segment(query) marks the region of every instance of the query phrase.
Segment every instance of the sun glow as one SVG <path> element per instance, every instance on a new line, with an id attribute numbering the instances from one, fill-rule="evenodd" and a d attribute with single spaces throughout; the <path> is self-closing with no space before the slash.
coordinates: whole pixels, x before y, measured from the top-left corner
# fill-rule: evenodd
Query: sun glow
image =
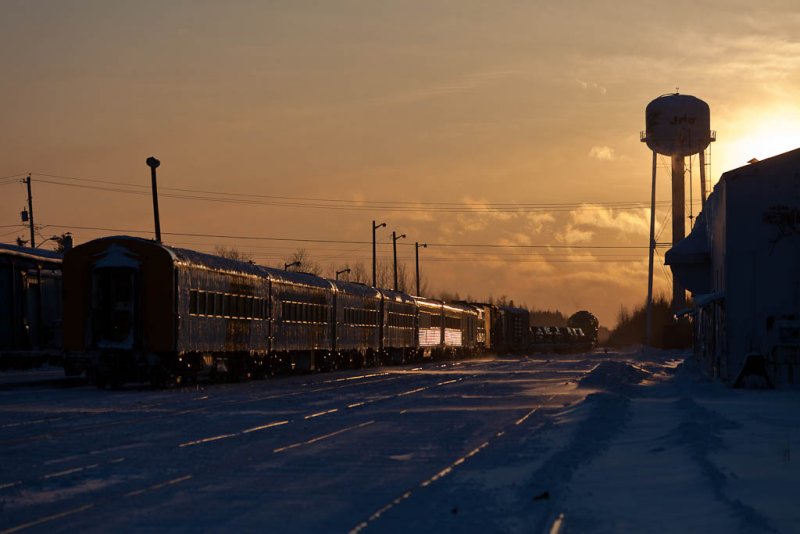
<path id="1" fill-rule="evenodd" d="M 760 160 L 768 158 L 800 147 L 800 109 L 772 111 L 764 115 L 753 113 L 748 117 L 730 124 L 728 132 L 722 131 L 718 132 L 718 140 L 712 148 L 716 148 L 717 162 L 721 167 L 717 167 L 717 172 L 722 173 L 747 164 L 753 158 Z"/>

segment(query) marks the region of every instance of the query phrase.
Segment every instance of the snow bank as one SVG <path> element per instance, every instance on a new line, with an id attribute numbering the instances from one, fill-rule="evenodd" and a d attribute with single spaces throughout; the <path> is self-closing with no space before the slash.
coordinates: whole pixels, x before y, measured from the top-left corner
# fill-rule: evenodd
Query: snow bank
<path id="1" fill-rule="evenodd" d="M 578 382 L 580 388 L 585 388 L 600 389 L 613 391 L 617 391 L 640 383 L 651 376 L 649 372 L 628 362 L 620 361 L 604 361 L 599 364 L 587 375 Z"/>

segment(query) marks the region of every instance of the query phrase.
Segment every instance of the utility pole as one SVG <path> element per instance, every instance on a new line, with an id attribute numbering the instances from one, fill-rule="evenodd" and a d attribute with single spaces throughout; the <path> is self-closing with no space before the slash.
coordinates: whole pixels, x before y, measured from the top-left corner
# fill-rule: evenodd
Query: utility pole
<path id="1" fill-rule="evenodd" d="M 427 248 L 427 244 L 423 244 L 421 245 L 417 242 L 415 242 L 415 249 L 416 271 L 416 296 L 420 296 L 420 284 L 419 261 L 419 250 L 420 246 L 423 248 Z"/>
<path id="2" fill-rule="evenodd" d="M 396 244 L 397 240 L 401 239 L 406 237 L 405 233 L 397 237 L 395 232 L 393 230 L 392 234 L 393 244 L 393 252 L 394 274 L 394 290 L 398 292 L 398 284 L 397 261 L 397 253 Z"/>
<path id="3" fill-rule="evenodd" d="M 154 216 L 156 239 L 157 243 L 161 243 L 161 235 L 159 214 L 157 189 L 156 170 L 160 165 L 160 161 L 152 156 L 146 159 L 146 164 L 150 167 L 151 171 L 152 194 L 153 200 Z"/>
<path id="4" fill-rule="evenodd" d="M 385 227 L 386 223 L 384 222 L 376 226 L 374 219 L 372 222 L 372 286 L 377 287 L 376 280 L 376 230 L 381 227 Z"/>
<path id="5" fill-rule="evenodd" d="M 28 204 L 29 217 L 30 239 L 30 248 L 36 248 L 35 241 L 34 220 L 34 216 L 32 200 L 31 179 L 31 175 L 29 174 L 26 179 L 22 180 L 27 184 Z"/>

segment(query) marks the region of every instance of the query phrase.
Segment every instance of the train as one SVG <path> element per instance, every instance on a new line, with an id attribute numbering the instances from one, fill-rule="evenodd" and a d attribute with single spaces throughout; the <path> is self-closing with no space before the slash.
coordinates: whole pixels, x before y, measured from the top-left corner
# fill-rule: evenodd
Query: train
<path id="1" fill-rule="evenodd" d="M 138 237 L 118 236 L 97 239 L 72 248 L 63 260 L 64 337 L 64 365 L 67 375 L 86 373 L 100 386 L 144 379 L 158 384 L 191 381 L 203 376 L 260 377 L 284 371 L 313 371 L 466 357 L 486 352 L 524 352 L 544 343 L 556 348 L 555 337 L 536 341 L 525 309 L 464 302 L 448 302 L 346 281 L 332 280 L 306 273 L 283 270 L 176 247 Z"/>
<path id="2" fill-rule="evenodd" d="M 0 244 L 0 369 L 35 367 L 49 361 L 58 362 L 61 350 L 62 308 L 61 268 L 62 256 L 56 252 L 20 246 Z"/>

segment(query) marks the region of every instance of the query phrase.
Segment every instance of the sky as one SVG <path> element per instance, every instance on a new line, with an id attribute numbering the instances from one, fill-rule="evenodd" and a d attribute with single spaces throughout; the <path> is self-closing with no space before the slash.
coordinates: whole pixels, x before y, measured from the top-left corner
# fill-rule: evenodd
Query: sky
<path id="1" fill-rule="evenodd" d="M 26 206 L 26 190 L 19 178 L 31 172 L 39 241 L 70 230 L 77 244 L 108 234 L 154 235 L 147 156 L 157 156 L 161 229 L 168 244 L 213 252 L 218 245 L 236 248 L 258 263 L 281 267 L 300 247 L 329 273 L 359 264 L 371 268 L 371 221 L 388 223 L 377 231 L 379 261 L 392 261 L 391 231 L 408 236 L 398 241 L 398 261 L 413 273 L 415 241 L 429 245 L 420 251 L 420 270 L 429 294 L 448 293 L 480 300 L 503 297 L 536 309 L 590 310 L 612 327 L 621 308 L 641 305 L 646 297 L 651 155 L 640 139 L 646 104 L 665 93 L 691 94 L 708 102 L 717 139 L 709 148 L 709 181 L 755 157 L 765 158 L 800 146 L 800 9 L 794 1 L 503 1 L 136 1 L 3 1 L 0 31 L 0 243 L 27 236 L 18 214 Z M 659 158 L 657 226 L 658 243 L 671 242 L 669 161 Z M 656 253 L 655 292 L 668 294 L 671 281 L 661 245 Z M 691 185 L 691 214 L 699 211 L 699 171 L 694 158 Z"/>

